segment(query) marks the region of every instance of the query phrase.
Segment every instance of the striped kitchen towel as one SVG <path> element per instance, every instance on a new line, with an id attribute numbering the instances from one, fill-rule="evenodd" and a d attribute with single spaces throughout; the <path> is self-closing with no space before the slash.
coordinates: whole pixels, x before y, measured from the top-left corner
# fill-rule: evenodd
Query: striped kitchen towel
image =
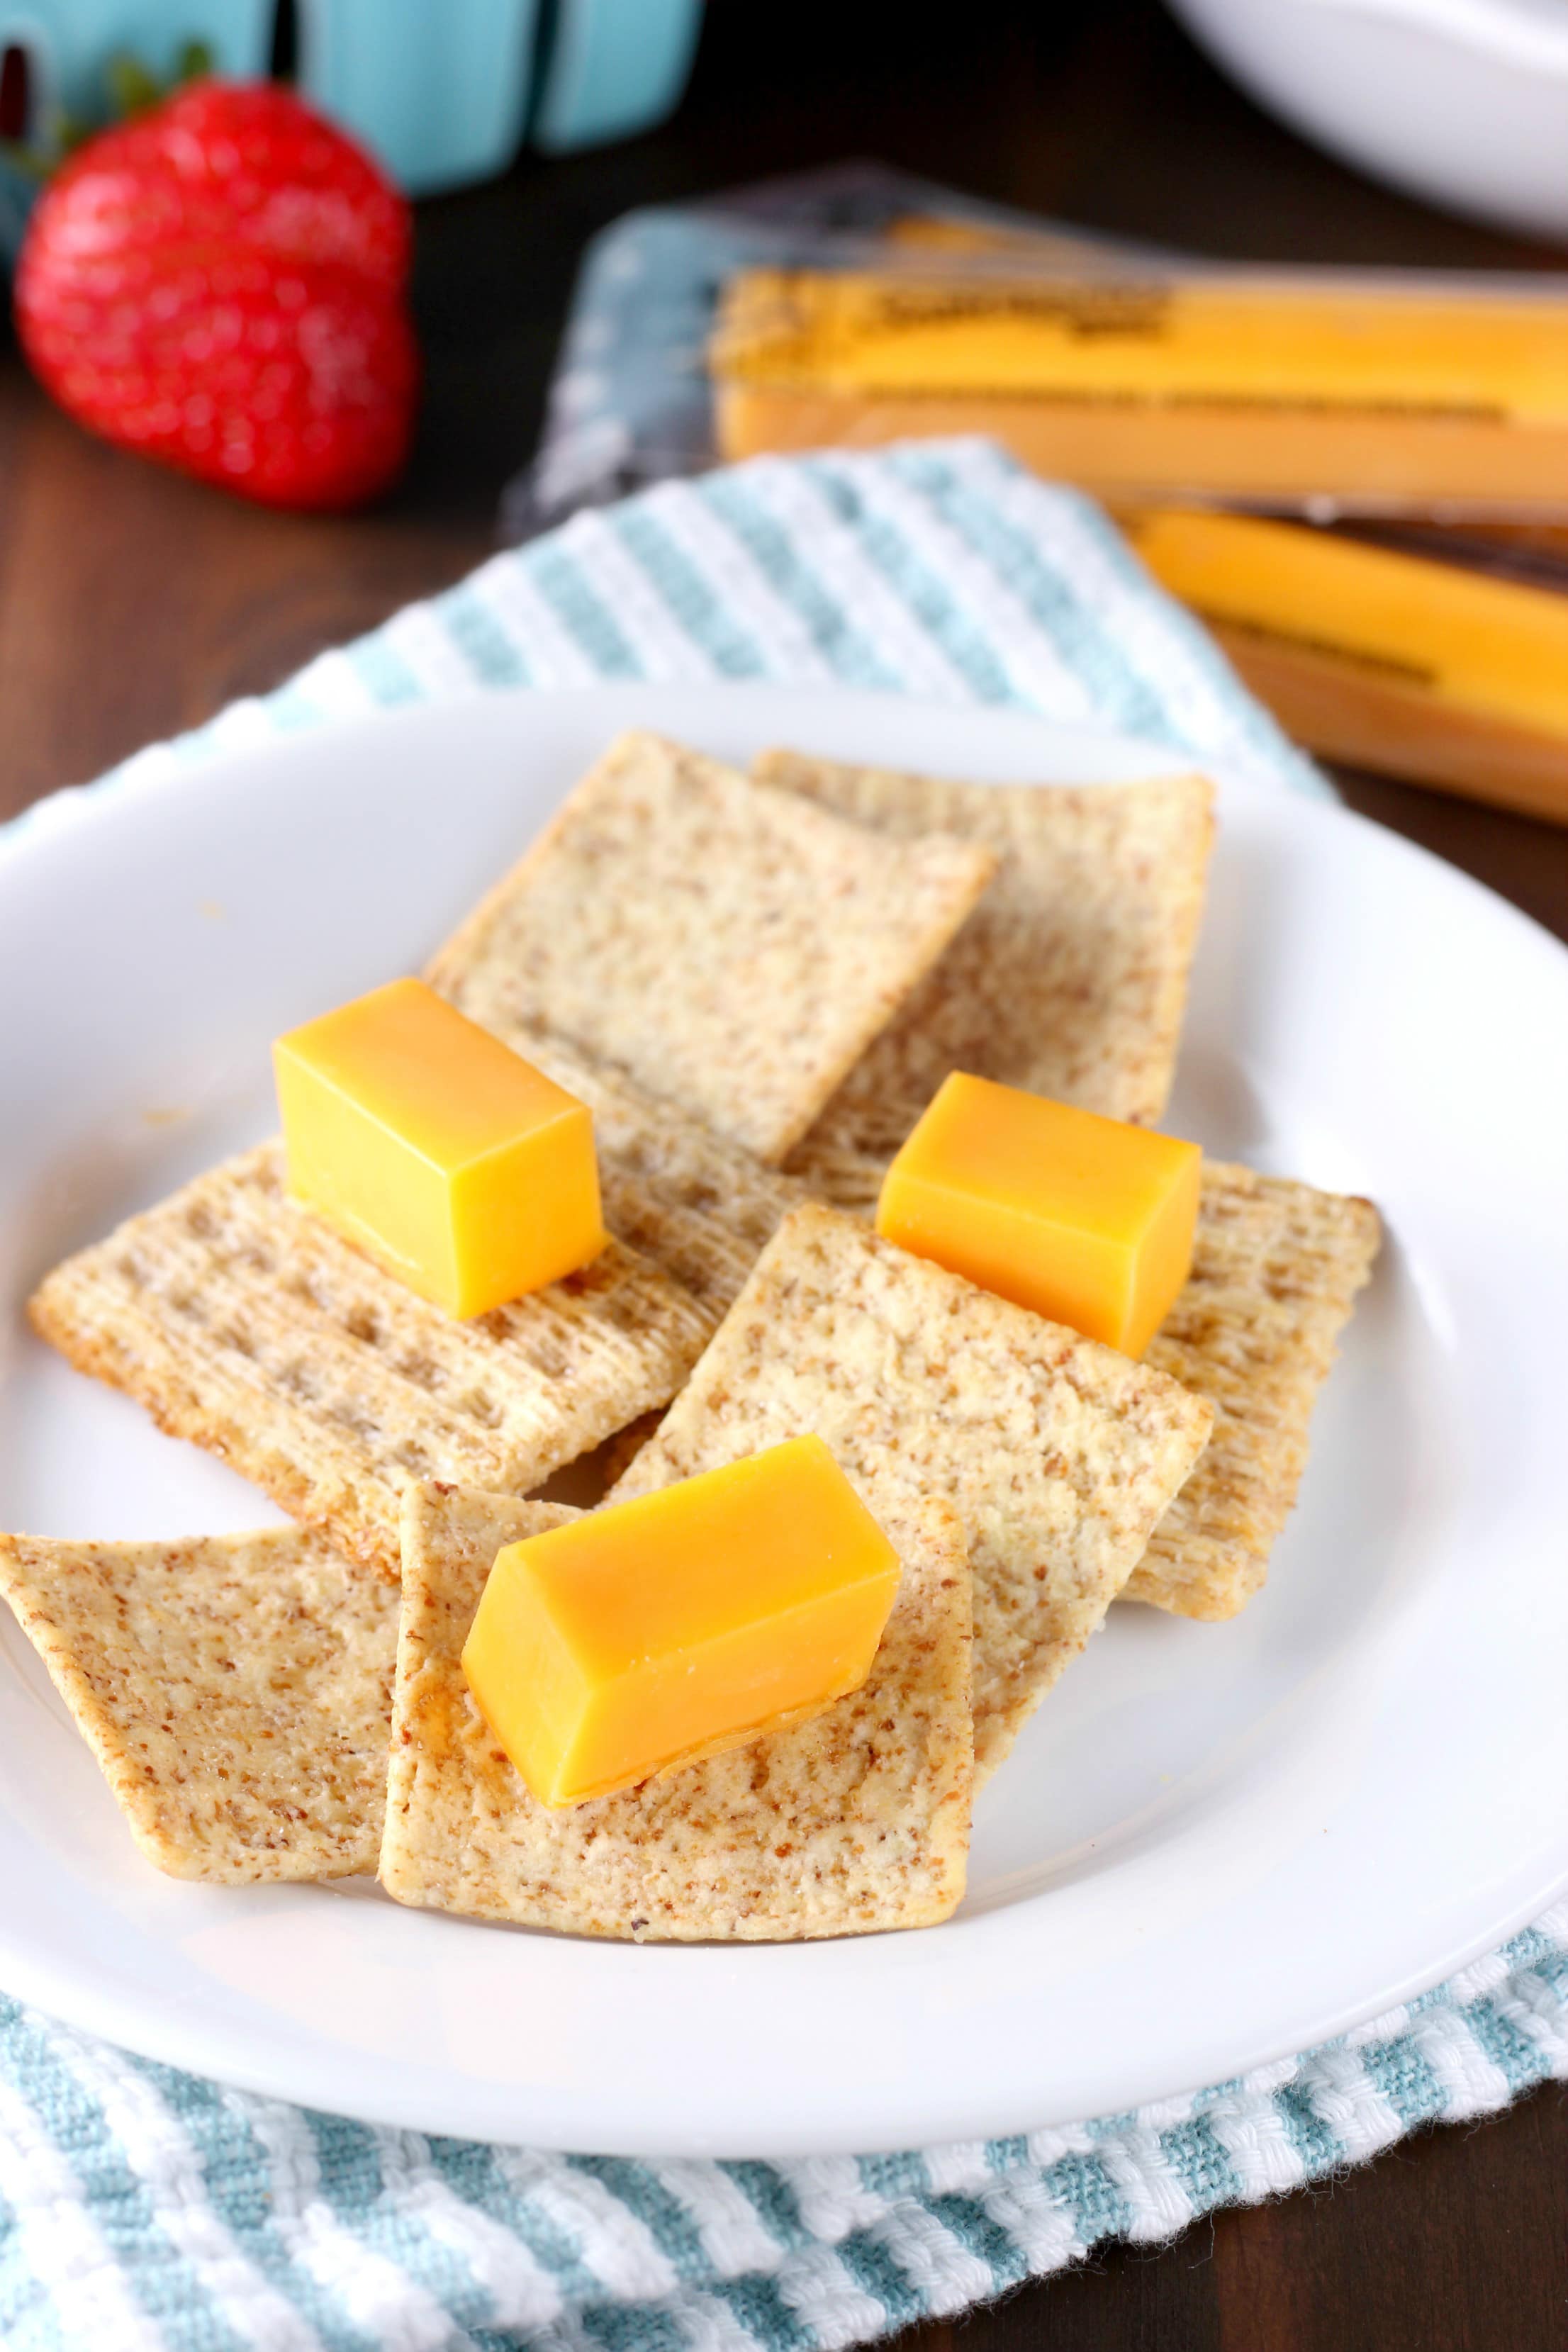
<path id="1" fill-rule="evenodd" d="M 885 690 L 947 703 L 1011 705 L 1071 722 L 1106 725 L 1308 792 L 1327 794 L 1328 784 L 1244 689 L 1202 626 L 1160 591 L 1098 509 L 1077 492 L 1039 483 L 990 442 L 952 439 L 909 444 L 884 453 L 755 460 L 687 482 L 666 482 L 495 558 L 447 594 L 411 605 L 354 645 L 324 654 L 273 695 L 242 700 L 176 743 L 152 747 L 115 772 L 121 777 L 267 740 L 280 730 L 490 687 L 579 688 L 605 679 L 681 682 L 746 679 Z"/>
<path id="2" fill-rule="evenodd" d="M 503 2148 L 368 2127 L 220 2086 L 128 2054 L 0 1999 L 0 2343 L 17 2352 L 483 2352 L 524 2343 L 563 2352 L 805 2352 L 867 2342 L 925 2315 L 951 2315 L 1120 2236 L 1156 2242 L 1221 2204 L 1258 2200 L 1369 2157 L 1425 2123 L 1481 2115 L 1568 2066 L 1568 1907 L 1444 1986 L 1331 2045 L 1156 2107 L 1003 2142 L 802 2162 L 639 2162 Z M 357 645 L 322 656 L 274 696 L 237 705 L 195 735 L 137 756 L 120 781 L 336 717 L 500 686 L 580 686 L 603 677 L 831 682 L 1109 724 L 1289 788 L 1328 789 L 1244 693 L 1199 628 L 1163 597 L 1086 500 L 1034 481 L 987 444 L 951 442 L 745 467 L 649 491 L 491 562 L 450 593 L 408 609 Z"/>

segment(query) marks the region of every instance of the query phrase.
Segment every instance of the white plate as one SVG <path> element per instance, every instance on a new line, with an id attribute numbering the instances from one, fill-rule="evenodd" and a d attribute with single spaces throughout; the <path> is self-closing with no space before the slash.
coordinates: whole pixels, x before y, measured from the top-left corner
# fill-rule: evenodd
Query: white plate
<path id="1" fill-rule="evenodd" d="M 316 2105 L 417 2127 L 596 2151 L 769 2155 L 915 2145 L 1111 2113 L 1297 2050 L 1419 1990 L 1524 1922 L 1568 1877 L 1560 1351 L 1568 1319 L 1568 1133 L 1563 1097 L 1568 956 L 1500 901 L 1398 840 L 1337 811 L 1229 780 L 1173 1126 L 1215 1150 L 1378 1199 L 1390 1241 L 1318 1417 L 1313 1464 L 1264 1597 L 1222 1627 L 1119 1609 L 979 1801 L 968 1902 L 938 1931 L 793 1948 L 624 1948 L 400 1911 L 368 1885 L 211 1891 L 165 1881 L 139 1859 L 91 1761 L 8 1618 L 0 1651 L 0 1981 L 86 2027 L 168 2061 Z M 106 1538 L 240 1527 L 272 1516 L 253 1492 L 26 1336 L 20 1302 L 48 1263 L 270 1122 L 266 1045 L 276 1030 L 418 961 L 619 726 L 642 720 L 735 758 L 770 740 L 990 779 L 1111 779 L 1171 765 L 1168 754 L 1017 717 L 771 688 L 616 688 L 432 709 L 274 744 L 205 771 L 68 803 L 0 847 L 0 984 L 8 1011 L 0 1139 L 0 1267 L 7 1306 L 0 1385 L 0 1526 Z"/>

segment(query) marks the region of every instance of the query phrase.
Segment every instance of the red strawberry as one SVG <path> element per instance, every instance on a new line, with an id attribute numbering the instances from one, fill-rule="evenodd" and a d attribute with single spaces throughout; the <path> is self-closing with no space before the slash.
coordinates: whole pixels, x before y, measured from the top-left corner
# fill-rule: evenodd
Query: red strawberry
<path id="1" fill-rule="evenodd" d="M 408 205 L 363 151 L 282 88 L 206 81 L 82 147 L 47 186 L 32 216 L 16 270 L 15 306 L 21 343 L 38 378 L 76 419 L 110 440 L 265 503 L 300 508 L 346 508 L 371 497 L 397 476 L 408 454 L 418 362 L 405 300 L 412 231 Z"/>

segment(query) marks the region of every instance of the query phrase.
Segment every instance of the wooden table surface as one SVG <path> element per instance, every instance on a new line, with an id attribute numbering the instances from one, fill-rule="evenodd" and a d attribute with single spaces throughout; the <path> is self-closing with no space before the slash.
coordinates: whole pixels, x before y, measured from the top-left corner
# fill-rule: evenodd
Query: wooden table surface
<path id="1" fill-rule="evenodd" d="M 454 580 L 489 551 L 500 486 L 531 450 L 572 278 L 585 236 L 630 205 L 677 198 L 766 173 L 868 153 L 994 197 L 1218 256 L 1538 268 L 1553 257 L 1437 215 L 1352 177 L 1258 114 L 1212 70 L 1152 0 L 1076 0 L 1054 8 L 971 0 L 942 41 L 916 39 L 906 10 L 805 0 L 779 11 L 714 0 L 693 86 L 675 121 L 647 139 L 574 160 L 524 163 L 505 181 L 421 207 L 416 296 L 427 363 L 427 395 L 415 465 L 402 490 L 378 513 L 346 520 L 297 520 L 249 509 L 91 443 L 43 401 L 8 345 L 0 359 L 0 816 L 280 679 L 312 654 Z M 1331 2186 L 1204 2223 L 1160 2252 L 1119 2251 L 963 2323 L 961 2352 L 1562 2352 L 1568 2344 L 1568 2099 L 1548 2088 L 1479 2127 L 1426 2132 Z M 1568 938 L 1568 834 L 1372 778 L 1344 779 L 1352 804 L 1451 859 Z M 935 2352 L 952 2330 L 916 2331 Z"/>

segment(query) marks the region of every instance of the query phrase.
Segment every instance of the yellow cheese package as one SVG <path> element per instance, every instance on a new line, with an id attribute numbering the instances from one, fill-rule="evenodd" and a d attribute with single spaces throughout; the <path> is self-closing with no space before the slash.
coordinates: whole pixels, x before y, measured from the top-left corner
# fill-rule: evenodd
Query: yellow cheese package
<path id="1" fill-rule="evenodd" d="M 1074 267 L 1056 247 L 1032 254 L 1026 238 L 973 250 L 921 236 L 889 239 L 869 265 L 862 244 L 837 267 L 741 268 L 726 284 L 710 345 L 716 437 L 721 457 L 973 431 L 995 436 L 1031 468 L 1118 501 L 1196 501 L 1299 512 L 1568 520 L 1568 279 L 1551 276 L 1489 278 L 1165 263 L 1100 255 Z"/>
<path id="2" fill-rule="evenodd" d="M 1153 509 L 1121 518 L 1135 547 L 1159 581 L 1208 625 L 1248 685 L 1300 743 L 1329 757 L 1568 824 L 1568 568 L 1461 533 L 1385 535 L 1381 541 L 1292 522 L 1193 510 Z"/>

